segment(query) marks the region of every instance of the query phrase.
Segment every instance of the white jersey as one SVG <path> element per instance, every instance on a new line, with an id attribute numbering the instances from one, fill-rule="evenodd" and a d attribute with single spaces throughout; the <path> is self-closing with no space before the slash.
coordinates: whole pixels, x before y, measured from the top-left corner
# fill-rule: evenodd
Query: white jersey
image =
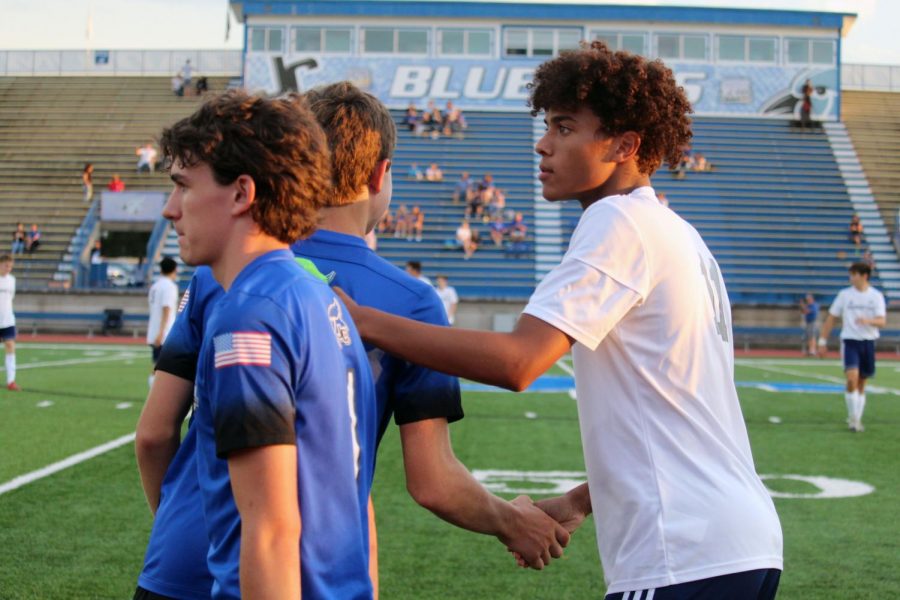
<path id="1" fill-rule="evenodd" d="M 442 289 L 438 287 L 434 289 L 442 302 L 450 324 L 454 324 L 454 318 L 450 311 L 451 311 L 452 306 L 458 304 L 459 300 L 457 293 L 454 287 L 448 286 Z"/>
<path id="2" fill-rule="evenodd" d="M 170 277 L 161 276 L 151 287 L 148 294 L 149 308 L 149 318 L 147 336 L 147 343 L 152 345 L 160 331 L 162 320 L 163 307 L 169 307 L 168 317 L 162 333 L 162 340 L 164 341 L 174 323 L 178 304 L 178 286 Z"/>
<path id="3" fill-rule="evenodd" d="M 15 325 L 15 316 L 13 310 L 13 301 L 16 289 L 16 279 L 11 273 L 4 276 L 0 276 L 0 329 L 11 327 Z"/>
<path id="4" fill-rule="evenodd" d="M 535 291 L 524 312 L 553 325 L 576 340 L 573 351 L 579 419 L 598 542 L 609 593 L 660 587 L 754 569 L 782 568 L 782 533 L 774 504 L 756 472 L 734 382 L 734 364 L 730 306 L 717 263 L 695 229 L 658 201 L 652 188 L 641 187 L 629 195 L 607 197 L 585 209 L 561 264 L 547 275 Z"/>
<path id="5" fill-rule="evenodd" d="M 863 340 L 875 340 L 879 338 L 879 329 L 871 325 L 859 325 L 856 320 L 862 318 L 868 319 L 886 316 L 886 306 L 883 294 L 871 286 L 862 292 L 851 286 L 841 290 L 829 309 L 829 314 L 842 319 L 840 339 Z"/>

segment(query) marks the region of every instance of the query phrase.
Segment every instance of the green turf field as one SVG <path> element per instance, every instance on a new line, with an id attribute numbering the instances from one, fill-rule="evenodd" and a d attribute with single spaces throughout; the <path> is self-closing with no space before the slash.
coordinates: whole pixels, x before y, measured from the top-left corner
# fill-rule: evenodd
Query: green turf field
<path id="1" fill-rule="evenodd" d="M 152 519 L 142 497 L 131 443 L 125 437 L 133 431 L 146 390 L 149 351 L 141 346 L 79 346 L 20 344 L 18 351 L 20 393 L 0 392 L 0 599 L 65 599 L 131 598 Z M 882 361 L 868 396 L 864 434 L 846 431 L 842 394 L 830 390 L 840 383 L 840 369 L 836 361 L 739 359 L 736 376 L 758 468 L 775 496 L 785 535 L 785 566 L 780 599 L 899 598 L 900 515 L 900 363 Z M 520 571 L 498 541 L 452 528 L 415 505 L 405 491 L 398 436 L 392 429 L 382 443 L 374 492 L 379 530 L 382 599 L 602 598 L 603 586 L 591 520 L 576 533 L 565 557 L 541 572 Z M 583 470 L 575 404 L 567 393 L 465 393 L 466 419 L 451 427 L 456 453 L 471 470 L 538 472 L 534 475 L 497 474 L 489 481 L 500 489 L 528 489 L 536 496 L 556 485 L 539 472 Z M 121 446 L 5 493 L 4 486 L 20 477 L 116 439 Z M 865 484 L 849 489 L 837 479 Z M 865 495 L 841 497 L 869 490 Z"/>

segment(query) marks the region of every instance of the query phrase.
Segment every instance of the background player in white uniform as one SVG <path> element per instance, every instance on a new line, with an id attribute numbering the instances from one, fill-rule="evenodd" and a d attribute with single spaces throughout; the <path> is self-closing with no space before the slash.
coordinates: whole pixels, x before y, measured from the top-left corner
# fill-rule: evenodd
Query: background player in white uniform
<path id="1" fill-rule="evenodd" d="M 448 285 L 448 278 L 444 275 L 438 275 L 436 278 L 436 291 L 444 306 L 448 321 L 452 326 L 455 322 L 455 316 L 459 300 L 458 295 L 454 287 Z"/>
<path id="2" fill-rule="evenodd" d="M 148 294 L 149 312 L 148 330 L 146 340 L 152 351 L 152 358 L 154 369 L 166 337 L 174 324 L 179 295 L 178 285 L 175 281 L 177 274 L 177 264 L 175 260 L 169 257 L 164 257 L 160 262 L 161 275 L 151 287 Z M 153 370 L 148 380 L 148 385 L 152 386 L 153 378 Z"/>
<path id="3" fill-rule="evenodd" d="M 0 339 L 3 343 L 5 348 L 5 362 L 7 389 L 11 391 L 20 391 L 19 386 L 15 383 L 16 369 L 15 342 L 16 337 L 15 320 L 13 309 L 13 301 L 16 289 L 16 279 L 11 273 L 13 262 L 12 256 L 4 253 L 0 258 Z"/>
<path id="4" fill-rule="evenodd" d="M 774 598 L 782 566 L 781 527 L 771 499 L 756 473 L 734 383 L 730 307 L 717 264 L 695 229 L 658 201 L 648 178 L 664 160 L 677 165 L 690 136 L 689 103 L 667 67 L 624 52 L 612 53 L 599 41 L 589 47 L 562 55 L 536 69 L 530 102 L 535 112 L 544 111 L 548 130 L 537 144 L 544 195 L 548 200 L 578 199 L 584 211 L 564 259 L 539 285 L 514 330 L 509 334 L 424 326 L 362 307 L 350 307 L 363 338 L 403 358 L 475 380 L 521 391 L 572 348 L 582 437 L 589 482 L 564 495 L 538 504 L 572 530 L 593 510 L 609 598 Z"/>
<path id="5" fill-rule="evenodd" d="M 848 426 L 851 431 L 862 432 L 864 428 L 861 421 L 866 401 L 865 390 L 866 380 L 875 375 L 875 341 L 879 336 L 879 328 L 886 326 L 886 306 L 883 294 L 869 284 L 871 268 L 867 263 L 859 262 L 849 266 L 850 286 L 841 290 L 830 307 L 818 342 L 821 353 L 827 349 L 827 340 L 837 318 L 842 319 L 841 338 L 841 350 L 846 378 L 845 400 L 848 414 Z"/>

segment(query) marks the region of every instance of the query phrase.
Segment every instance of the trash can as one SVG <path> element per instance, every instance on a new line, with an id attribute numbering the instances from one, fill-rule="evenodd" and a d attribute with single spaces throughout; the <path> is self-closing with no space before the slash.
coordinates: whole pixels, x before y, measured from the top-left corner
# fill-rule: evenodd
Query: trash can
<path id="1" fill-rule="evenodd" d="M 112 332 L 118 332 L 122 330 L 124 321 L 123 317 L 124 313 L 124 309 L 104 309 L 104 318 L 102 332 L 104 335 L 108 335 Z"/>

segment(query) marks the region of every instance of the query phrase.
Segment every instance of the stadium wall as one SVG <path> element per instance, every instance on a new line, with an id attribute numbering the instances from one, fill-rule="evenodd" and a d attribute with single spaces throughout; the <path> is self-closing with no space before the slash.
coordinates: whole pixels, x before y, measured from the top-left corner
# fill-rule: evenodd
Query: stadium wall
<path id="1" fill-rule="evenodd" d="M 813 118 L 826 121 L 838 119 L 840 99 L 840 39 L 853 17 L 832 13 L 727 9 L 669 9 L 657 7 L 633 7 L 491 3 L 401 2 L 313 2 L 231 3 L 247 26 L 243 68 L 244 86 L 272 94 L 305 89 L 338 80 L 350 79 L 394 109 L 431 100 L 451 100 L 462 108 L 485 110 L 523 110 L 534 68 L 549 57 L 586 39 L 604 39 L 613 46 L 664 59 L 688 94 L 698 115 L 798 118 L 804 80 L 811 79 L 816 90 L 813 99 Z"/>

